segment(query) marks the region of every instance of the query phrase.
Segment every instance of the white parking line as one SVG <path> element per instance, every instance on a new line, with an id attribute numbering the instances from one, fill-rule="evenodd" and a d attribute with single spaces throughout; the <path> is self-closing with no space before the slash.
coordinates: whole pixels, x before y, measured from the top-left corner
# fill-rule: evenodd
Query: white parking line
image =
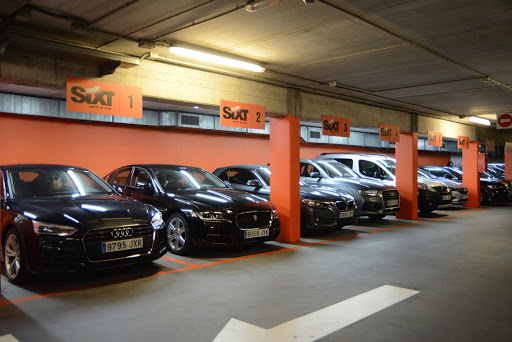
<path id="1" fill-rule="evenodd" d="M 21 342 L 15 338 L 10 334 L 8 335 L 0 336 L 0 342 Z"/>

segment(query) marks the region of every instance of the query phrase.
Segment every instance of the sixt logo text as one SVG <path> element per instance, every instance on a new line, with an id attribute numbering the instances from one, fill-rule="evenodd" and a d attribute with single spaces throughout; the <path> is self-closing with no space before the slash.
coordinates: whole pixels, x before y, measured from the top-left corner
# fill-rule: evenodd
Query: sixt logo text
<path id="1" fill-rule="evenodd" d="M 115 92 L 109 91 L 100 91 L 100 87 L 98 86 L 91 88 L 84 88 L 79 86 L 75 86 L 71 88 L 71 94 L 76 95 L 71 97 L 71 101 L 78 103 L 86 103 L 91 105 L 95 105 L 99 104 L 105 106 L 112 106 L 112 99 L 114 95 L 115 97 Z"/>
<path id="2" fill-rule="evenodd" d="M 327 130 L 337 132 L 339 131 L 339 122 L 334 122 L 334 119 L 330 119 L 332 120 L 324 120 L 323 122 L 323 126 L 325 130 Z"/>
<path id="3" fill-rule="evenodd" d="M 387 137 L 391 137 L 392 135 L 392 129 L 390 128 L 381 128 L 381 136 Z"/>
<path id="4" fill-rule="evenodd" d="M 248 114 L 249 110 L 245 109 L 241 109 L 240 106 L 239 106 L 232 108 L 226 106 L 224 107 L 223 108 L 223 117 L 226 119 L 236 120 L 247 121 Z"/>

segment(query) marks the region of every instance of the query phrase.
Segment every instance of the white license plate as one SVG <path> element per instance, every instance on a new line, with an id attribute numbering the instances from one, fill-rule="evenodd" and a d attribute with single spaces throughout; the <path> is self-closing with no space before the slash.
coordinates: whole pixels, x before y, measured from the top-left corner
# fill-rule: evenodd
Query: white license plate
<path id="1" fill-rule="evenodd" d="M 114 252 L 133 249 L 142 248 L 143 246 L 143 238 L 133 238 L 135 239 L 131 239 L 115 241 L 102 242 L 102 253 L 105 253 Z"/>
<path id="2" fill-rule="evenodd" d="M 244 231 L 244 239 L 256 238 L 260 237 L 269 236 L 269 230 L 268 228 L 266 229 L 250 230 Z"/>
<path id="3" fill-rule="evenodd" d="M 340 212 L 339 218 L 343 218 L 352 217 L 353 215 L 353 211 L 346 211 L 344 212 Z"/>
<path id="4" fill-rule="evenodd" d="M 450 200 L 451 199 L 451 195 L 445 195 L 444 197 L 443 195 L 443 200 Z"/>
<path id="5" fill-rule="evenodd" d="M 386 206 L 395 206 L 399 204 L 399 200 L 390 200 L 386 201 Z"/>

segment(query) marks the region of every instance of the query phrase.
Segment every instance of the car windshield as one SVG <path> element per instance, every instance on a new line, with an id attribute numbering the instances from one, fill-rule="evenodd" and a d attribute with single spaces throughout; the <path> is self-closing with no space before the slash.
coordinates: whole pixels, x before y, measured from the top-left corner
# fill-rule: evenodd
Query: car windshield
<path id="1" fill-rule="evenodd" d="M 461 170 L 457 168 L 448 168 L 447 171 L 451 173 L 453 175 L 459 180 L 462 180 L 462 170 Z"/>
<path id="2" fill-rule="evenodd" d="M 268 187 L 269 185 L 270 187 L 270 175 L 271 173 L 269 168 L 260 168 L 256 170 L 257 174 L 261 177 Z"/>
<path id="3" fill-rule="evenodd" d="M 8 179 L 10 195 L 12 198 L 43 197 L 71 196 L 72 197 L 85 196 L 114 193 L 113 189 L 100 178 L 92 172 L 87 170 L 61 167 L 49 168 L 35 168 L 19 169 L 8 171 Z"/>
<path id="4" fill-rule="evenodd" d="M 422 176 L 426 178 L 434 179 L 438 179 L 439 177 L 427 171 L 422 169 L 418 169 L 418 175 Z"/>
<path id="5" fill-rule="evenodd" d="M 320 165 L 324 170 L 330 177 L 335 178 L 341 177 L 342 178 L 358 178 L 357 176 L 350 168 L 343 164 L 336 162 L 332 163 L 328 162 L 319 162 L 318 165 Z"/>
<path id="6" fill-rule="evenodd" d="M 160 184 L 164 190 L 191 189 L 220 188 L 226 188 L 227 186 L 223 181 L 205 170 L 197 168 L 176 168 L 156 167 L 151 169 L 155 174 Z"/>
<path id="7" fill-rule="evenodd" d="M 257 169 L 256 171 L 266 184 L 268 186 L 270 186 L 270 175 L 271 173 L 269 168 L 259 168 L 261 169 Z M 307 183 L 301 180 L 299 180 L 299 185 L 302 186 L 307 186 Z"/>

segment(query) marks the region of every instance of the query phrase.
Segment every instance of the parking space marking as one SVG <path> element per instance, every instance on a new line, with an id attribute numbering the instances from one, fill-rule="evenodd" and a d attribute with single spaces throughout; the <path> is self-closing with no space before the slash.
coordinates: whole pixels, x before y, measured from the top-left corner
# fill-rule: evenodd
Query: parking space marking
<path id="1" fill-rule="evenodd" d="M 194 267 L 195 266 L 200 266 L 196 264 L 195 264 L 180 260 L 176 259 L 168 258 L 170 257 L 163 256 L 162 259 L 163 259 L 177 263 L 185 265 Z"/>
<path id="2" fill-rule="evenodd" d="M 20 341 L 16 339 L 13 335 L 9 334 L 9 335 L 0 336 L 0 342 L 20 342 Z"/>
<path id="3" fill-rule="evenodd" d="M 288 244 L 294 247 L 267 252 L 244 256 L 208 263 L 199 265 L 193 264 L 191 266 L 178 269 L 159 272 L 149 275 L 130 278 L 104 283 L 66 290 L 62 291 L 36 295 L 27 297 L 0 302 L 0 307 L 3 306 L 27 301 L 37 299 L 48 297 L 101 287 L 113 285 L 146 278 L 186 271 L 237 261 L 267 255 L 285 252 L 296 249 L 318 245 L 325 244 L 332 242 L 356 238 L 358 234 L 354 234 L 338 238 L 316 242 L 297 245 Z M 441 217 L 413 222 L 397 226 L 369 232 L 368 234 L 372 234 L 419 224 L 422 223 L 467 214 L 489 209 L 491 208 L 482 208 L 478 209 Z"/>
<path id="4" fill-rule="evenodd" d="M 386 285 L 380 287 L 295 319 L 267 330 L 232 318 L 212 342 L 257 342 L 261 341 L 276 342 L 298 341 L 303 342 L 313 342 L 334 332 L 420 293 L 418 291 Z"/>

